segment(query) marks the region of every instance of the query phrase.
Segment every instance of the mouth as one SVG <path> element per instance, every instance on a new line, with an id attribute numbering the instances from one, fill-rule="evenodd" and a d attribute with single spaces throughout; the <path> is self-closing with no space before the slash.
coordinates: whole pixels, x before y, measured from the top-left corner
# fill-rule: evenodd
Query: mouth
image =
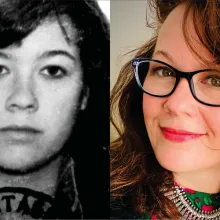
<path id="1" fill-rule="evenodd" d="M 23 126 L 11 125 L 13 126 L 9 126 L 0 128 L 0 137 L 4 144 L 5 143 L 6 145 L 19 146 L 25 146 L 30 144 L 34 142 L 39 139 L 39 135 L 43 133 L 44 132 L 40 130 L 32 127 L 27 126 Z"/>
<path id="2" fill-rule="evenodd" d="M 11 125 L 13 126 L 8 126 L 0 128 L 0 132 L 6 132 L 4 133 L 9 132 L 26 133 L 35 134 L 42 133 L 42 131 L 38 129 L 31 127 L 27 126 L 23 126 Z"/>
<path id="3" fill-rule="evenodd" d="M 183 142 L 188 141 L 199 138 L 200 137 L 205 134 L 191 132 L 189 131 L 174 129 L 173 128 L 161 127 L 161 131 L 164 137 L 168 140 L 174 142 Z"/>

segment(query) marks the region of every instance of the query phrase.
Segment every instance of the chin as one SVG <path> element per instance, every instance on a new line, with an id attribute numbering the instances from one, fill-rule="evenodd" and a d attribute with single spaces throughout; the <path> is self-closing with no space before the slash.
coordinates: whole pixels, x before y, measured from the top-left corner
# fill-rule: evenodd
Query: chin
<path id="1" fill-rule="evenodd" d="M 6 154 L 0 154 L 0 169 L 2 172 L 16 174 L 25 174 L 33 172 L 39 170 L 48 164 L 58 156 L 56 155 L 50 155 L 49 157 L 47 153 L 38 155 L 35 153 L 30 153 L 30 151 L 28 152 L 19 152 L 19 154 L 15 152 L 14 152 L 10 154 L 4 153 Z M 44 156 L 47 155 L 46 157 Z"/>

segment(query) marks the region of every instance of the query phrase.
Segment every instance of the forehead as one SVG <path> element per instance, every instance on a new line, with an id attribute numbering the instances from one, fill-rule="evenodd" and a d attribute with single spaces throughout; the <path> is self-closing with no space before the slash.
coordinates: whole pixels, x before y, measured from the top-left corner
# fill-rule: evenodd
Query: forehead
<path id="1" fill-rule="evenodd" d="M 196 68 L 200 68 L 203 63 L 190 48 L 187 44 L 186 40 L 183 33 L 183 22 L 185 9 L 185 5 L 181 4 L 174 9 L 168 16 L 165 21 L 161 26 L 159 31 L 157 43 L 156 45 L 155 52 L 159 50 L 165 51 L 167 53 L 172 57 L 176 65 L 179 66 L 184 63 L 185 67 L 192 70 L 192 64 Z M 190 35 L 190 44 L 193 44 L 199 54 L 201 54 L 207 58 L 210 62 L 214 62 L 214 57 L 210 53 L 201 43 L 196 33 L 192 20 L 192 11 L 190 11 L 187 18 L 186 23 L 187 27 L 187 31 Z"/>
<path id="2" fill-rule="evenodd" d="M 66 38 L 65 33 L 64 33 L 58 20 L 54 18 L 50 18 L 50 19 L 45 20 L 33 31 L 26 37 L 22 40 L 20 44 L 12 45 L 7 48 L 3 49 L 3 51 L 14 52 L 24 51 L 24 50 L 28 51 L 28 55 L 30 55 L 35 52 L 39 52 L 44 50 L 55 49 L 62 49 L 60 48 L 70 51 L 68 52 L 73 52 L 76 48 L 77 31 L 76 30 L 68 19 L 63 19 L 62 18 L 61 23 L 67 35 L 70 40 L 70 43 Z"/>

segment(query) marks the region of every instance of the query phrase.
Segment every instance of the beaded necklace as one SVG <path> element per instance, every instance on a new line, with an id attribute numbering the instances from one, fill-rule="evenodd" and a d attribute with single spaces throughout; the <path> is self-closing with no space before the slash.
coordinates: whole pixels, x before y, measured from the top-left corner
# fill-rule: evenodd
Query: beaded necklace
<path id="1" fill-rule="evenodd" d="M 174 202 L 177 208 L 181 214 L 182 215 L 182 219 L 210 219 L 208 220 L 220 219 L 220 193 L 212 194 L 199 192 L 186 188 L 182 187 L 175 183 L 173 190 L 168 193 L 164 194 Z"/>

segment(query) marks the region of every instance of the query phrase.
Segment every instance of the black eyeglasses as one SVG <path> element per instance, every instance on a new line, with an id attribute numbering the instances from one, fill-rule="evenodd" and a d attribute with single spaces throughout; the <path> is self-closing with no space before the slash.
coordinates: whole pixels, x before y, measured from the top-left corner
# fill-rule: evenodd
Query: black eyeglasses
<path id="1" fill-rule="evenodd" d="M 212 69 L 205 69 L 192 72 L 183 72 L 178 70 L 166 63 L 158 60 L 145 58 L 136 58 L 132 60 L 132 66 L 134 69 L 135 77 L 138 85 L 142 90 L 144 92 L 152 96 L 159 97 L 166 97 L 171 95 L 175 90 L 181 78 L 185 78 L 188 81 L 191 93 L 196 100 L 201 103 L 209 106 L 220 107 L 220 70 Z"/>

